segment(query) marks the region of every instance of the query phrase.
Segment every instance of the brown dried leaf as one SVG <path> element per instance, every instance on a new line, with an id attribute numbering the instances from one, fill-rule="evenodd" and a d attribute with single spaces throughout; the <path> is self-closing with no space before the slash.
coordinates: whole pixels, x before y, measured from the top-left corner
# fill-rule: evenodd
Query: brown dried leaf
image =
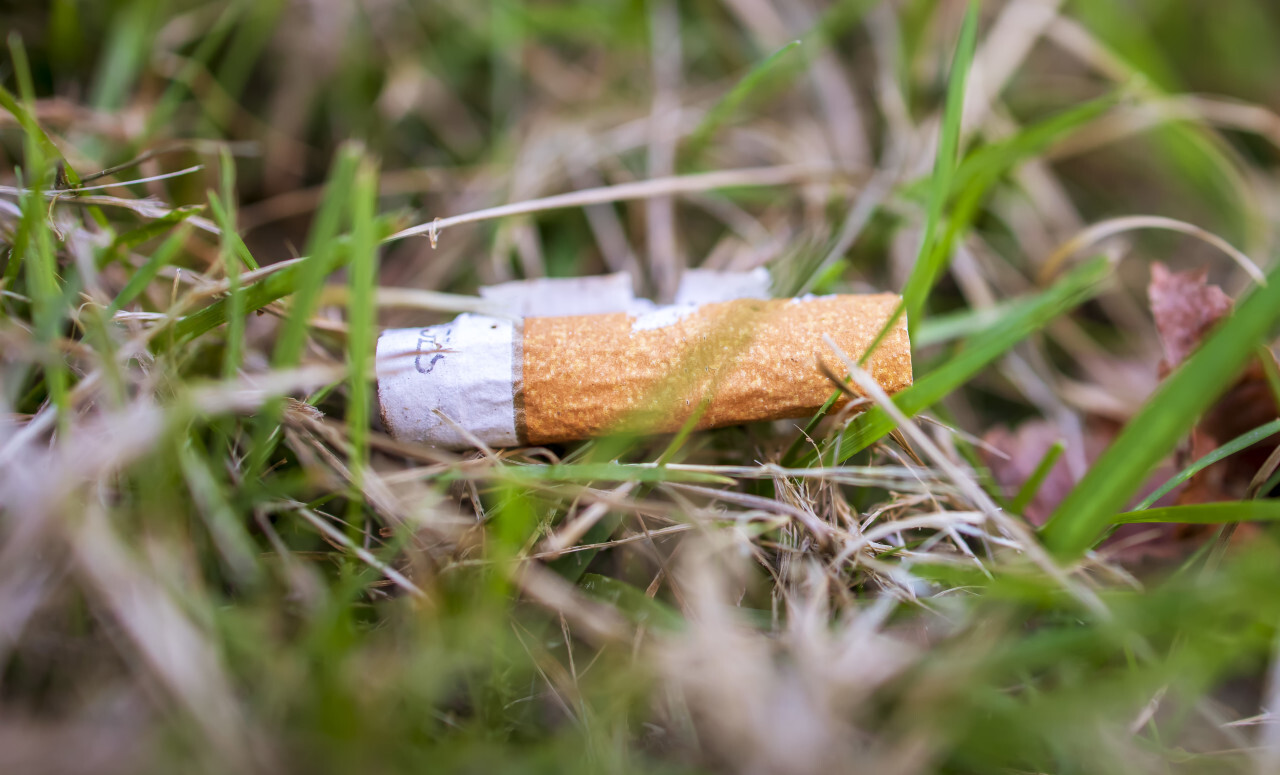
<path id="1" fill-rule="evenodd" d="M 1218 287 L 1207 282 L 1207 268 L 1173 273 L 1161 263 L 1152 265 L 1152 277 L 1148 292 L 1152 310 L 1166 354 L 1162 372 L 1175 367 L 1195 349 L 1212 326 L 1232 309 L 1232 299 Z M 1185 465 L 1232 439 L 1275 418 L 1276 405 L 1260 364 L 1255 362 L 1205 415 L 1192 433 L 1190 443 L 1179 457 L 1179 465 Z M 1275 445 L 1268 441 L 1210 467 L 1191 479 L 1178 498 L 1178 504 L 1213 502 L 1243 497 L 1253 474 Z"/>
<path id="2" fill-rule="evenodd" d="M 1232 309 L 1232 299 L 1218 287 L 1207 283 L 1207 267 L 1183 272 L 1172 272 L 1164 264 L 1157 262 L 1152 265 L 1152 277 L 1148 290 L 1148 294 L 1157 329 L 1165 351 L 1165 371 L 1177 366 L 1197 347 L 1210 328 Z"/>
<path id="3" fill-rule="evenodd" d="M 1254 361 L 1240 378 L 1205 415 L 1192 433 L 1190 451 L 1180 463 L 1184 465 L 1196 460 L 1225 443 L 1277 418 L 1277 405 L 1261 363 Z M 1276 447 L 1276 439 L 1272 436 L 1196 474 L 1178 500 L 1179 504 L 1205 503 L 1245 498 L 1253 477 Z"/>
<path id="4" fill-rule="evenodd" d="M 1207 283 L 1207 267 L 1177 274 L 1158 262 L 1153 265 L 1148 297 L 1167 359 L 1161 364 L 1162 375 L 1178 365 L 1198 347 L 1210 328 L 1231 310 L 1232 300 L 1218 287 Z M 1261 364 L 1255 361 L 1231 388 L 1205 414 L 1177 454 L 1175 467 L 1181 468 L 1215 450 L 1218 446 L 1275 418 L 1277 408 Z M 1249 482 L 1276 443 L 1266 440 L 1196 473 L 1177 493 L 1176 503 L 1180 505 L 1234 500 L 1245 497 Z M 1194 546 L 1216 530 L 1206 526 L 1166 526 L 1149 540 L 1121 552 L 1126 560 L 1177 555 L 1180 547 Z M 1235 533 L 1236 540 L 1249 540 L 1255 533 L 1248 525 Z"/>

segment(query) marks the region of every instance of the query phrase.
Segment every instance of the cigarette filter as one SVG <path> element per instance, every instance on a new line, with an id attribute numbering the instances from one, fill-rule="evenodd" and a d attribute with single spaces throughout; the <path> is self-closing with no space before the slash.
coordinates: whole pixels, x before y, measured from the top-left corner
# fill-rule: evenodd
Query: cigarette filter
<path id="1" fill-rule="evenodd" d="M 832 393 L 832 385 L 819 366 L 820 358 L 842 375 L 846 370 L 822 337 L 826 333 L 848 357 L 859 359 L 894 312 L 900 297 L 881 293 L 772 300 L 749 299 L 661 308 L 638 315 L 623 312 L 561 317 L 532 317 L 518 321 L 467 314 L 445 325 L 384 331 L 377 348 L 378 391 L 385 425 L 394 437 L 452 448 L 472 447 L 476 440 L 492 446 L 533 445 L 581 439 L 619 431 L 651 433 L 675 432 L 697 412 L 697 429 L 812 415 Z M 905 318 L 901 316 L 864 366 L 885 390 L 892 393 L 912 384 L 912 366 Z"/>

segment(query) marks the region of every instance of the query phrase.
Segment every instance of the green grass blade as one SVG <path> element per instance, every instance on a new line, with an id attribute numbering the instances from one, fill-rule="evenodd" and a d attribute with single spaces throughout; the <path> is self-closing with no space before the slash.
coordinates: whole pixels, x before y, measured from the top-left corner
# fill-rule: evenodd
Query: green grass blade
<path id="1" fill-rule="evenodd" d="M 913 348 L 920 349 L 957 340 L 988 329 L 997 321 L 1007 315 L 1014 314 L 1018 305 L 1029 303 L 1024 298 L 998 302 L 989 307 L 975 308 L 968 308 L 944 315 L 932 316 L 921 322 L 911 339 Z"/>
<path id="2" fill-rule="evenodd" d="M 931 198 L 923 237 L 912 272 L 903 291 L 903 298 L 888 320 L 859 359 L 859 365 L 865 365 L 904 313 L 908 314 L 908 330 L 913 332 L 917 316 L 941 268 L 940 261 L 945 260 L 946 254 L 940 251 L 935 261 L 934 240 L 944 207 L 949 197 L 958 154 L 966 84 L 976 45 L 977 3 L 972 1 L 966 15 L 953 61 L 942 130 L 930 188 Z M 803 442 L 839 397 L 836 391 L 806 426 L 803 433 L 791 446 L 782 458 L 789 465 Z"/>
<path id="3" fill-rule="evenodd" d="M 137 298 L 156 277 L 165 266 L 169 265 L 185 243 L 191 229 L 184 224 L 179 226 L 152 254 L 142 266 L 132 274 L 124 287 L 107 309 L 107 316 L 110 317 Z"/>
<path id="4" fill-rule="evenodd" d="M 684 155 L 691 160 L 699 158 L 718 129 L 728 122 L 751 96 L 759 100 L 774 96 L 795 78 L 806 71 L 808 63 L 826 47 L 857 24 L 871 7 L 875 6 L 876 0 L 844 0 L 832 4 L 817 22 L 798 39 L 786 44 L 766 58 L 753 66 L 734 87 L 712 107 L 690 137 Z"/>
<path id="5" fill-rule="evenodd" d="M 1203 345 L 1166 380 L 1057 509 L 1041 533 L 1048 547 L 1063 559 L 1074 558 L 1089 548 L 1157 466 L 1229 385 L 1233 383 L 1257 346 L 1275 327 L 1280 318 L 1280 267 L 1269 273 L 1267 287 L 1255 288 L 1230 317 L 1219 324 Z"/>
<path id="6" fill-rule="evenodd" d="M 957 171 L 952 186 L 953 191 L 961 193 L 944 238 L 934 248 L 934 256 L 939 261 L 944 260 L 963 231 L 972 224 L 987 193 L 999 178 L 1025 159 L 1042 151 L 1052 143 L 1100 116 L 1117 102 L 1117 95 L 1108 95 L 1024 129 L 1013 136 L 978 151 L 966 158 Z M 988 309 L 968 310 L 939 319 L 914 320 L 911 335 L 913 348 L 919 348 L 957 338 L 987 326 L 990 320 L 1010 311 L 1016 302 L 1009 302 Z M 782 459 L 793 463 L 805 440 L 839 397 L 836 391 L 809 422 Z M 891 329 L 884 327 L 860 360 L 864 363 Z M 899 308 L 891 319 L 891 325 L 902 312 Z"/>
<path id="7" fill-rule="evenodd" d="M 21 259 L 25 272 L 28 293 L 32 301 L 32 309 L 37 337 L 45 347 L 43 368 L 49 397 L 58 411 L 59 427 L 65 427 L 68 420 L 70 374 L 60 348 L 55 344 L 60 337 L 66 309 L 63 289 L 58 280 L 56 259 L 52 234 L 45 218 L 45 201 L 38 183 L 33 178 L 30 189 L 21 198 L 22 217 L 28 234 L 26 255 Z M 27 142 L 28 161 L 42 162 L 35 142 Z"/>
<path id="8" fill-rule="evenodd" d="M 1280 410 L 1280 364 L 1271 348 L 1265 345 L 1260 345 L 1258 349 L 1258 356 L 1263 368 L 1274 401 L 1279 412 Z"/>
<path id="9" fill-rule="evenodd" d="M 35 221 L 25 215 L 26 210 L 25 195 L 19 199 L 18 206 L 23 213 L 11 238 L 3 276 L 3 286 L 10 290 L 22 275 L 24 264 L 31 238 L 32 227 Z M 18 180 L 23 178 L 19 169 Z"/>
<path id="10" fill-rule="evenodd" d="M 1110 267 L 1105 258 L 1098 257 L 1079 265 L 1050 288 L 1022 305 L 1015 305 L 1008 315 L 992 325 L 988 331 L 968 342 L 954 357 L 895 396 L 895 404 L 908 416 L 913 416 L 944 398 L 1018 343 L 1056 318 L 1096 294 L 1103 279 L 1109 275 Z M 840 438 L 834 455 L 837 462 L 842 462 L 875 442 L 893 430 L 893 423 L 886 413 L 877 406 L 857 418 Z M 817 453 L 811 453 L 802 465 L 811 466 L 819 460 Z"/>
<path id="11" fill-rule="evenodd" d="M 944 159 L 955 159 L 963 104 L 963 85 L 972 56 L 972 43 L 963 33 L 953 69 L 951 90 L 960 89 L 959 95 L 949 94 L 943 133 L 940 139 L 939 155 L 928 191 L 929 207 L 925 233 L 915 265 L 903 292 L 903 302 L 867 352 L 873 352 L 904 310 L 908 316 L 908 325 L 914 343 L 922 323 L 924 304 L 933 286 L 948 263 L 954 244 L 975 219 L 989 190 L 1001 177 L 1023 160 L 1041 152 L 1052 143 L 1100 116 L 1117 102 L 1117 95 L 1108 95 L 1062 113 L 1025 129 L 1011 137 L 973 153 L 952 173 L 954 162 L 943 164 Z M 942 239 L 935 237 L 947 199 L 954 194 L 960 195 Z"/>
<path id="12" fill-rule="evenodd" d="M 255 270 L 261 268 L 239 235 L 235 230 L 228 231 L 224 224 L 231 224 L 234 228 L 235 220 L 229 199 L 225 205 L 219 197 L 210 197 L 209 203 L 211 213 L 222 231 L 222 238 L 229 256 L 233 256 L 241 262 L 246 269 Z M 224 185 L 224 192 L 227 190 Z"/>
<path id="13" fill-rule="evenodd" d="M 1168 172 L 1161 181 L 1183 195 L 1192 196 L 1211 205 L 1223 223 L 1240 232 L 1243 242 L 1253 246 L 1266 239 L 1267 219 L 1256 196 L 1251 194 L 1252 186 L 1237 162 L 1237 150 L 1207 121 L 1171 121 L 1157 126 L 1143 138 L 1143 142 Z M 1074 10 L 1101 48 L 1102 55 L 1119 68 L 1116 78 L 1145 100 L 1157 101 L 1177 94 L 1190 84 L 1180 83 L 1179 71 L 1161 48 L 1145 14 L 1133 6 L 1108 0 L 1077 0 Z"/>
<path id="14" fill-rule="evenodd" d="M 1009 506 L 1014 513 L 1021 514 L 1036 496 L 1048 475 L 1061 456 L 1065 448 L 1065 443 L 1060 440 L 1055 442 L 1045 454 L 1030 477 L 1026 481 Z"/>
<path id="15" fill-rule="evenodd" d="M 304 266 L 311 257 L 268 275 L 245 289 L 245 312 L 253 312 L 294 292 L 298 286 L 300 275 L 305 271 Z M 203 334 L 225 322 L 227 318 L 227 300 L 222 299 L 180 320 L 175 328 L 178 341 L 185 341 Z M 321 265 L 326 275 L 342 267 L 351 255 L 350 238 L 342 237 L 337 240 L 329 259 L 331 263 Z M 400 225 L 400 218 L 383 216 L 375 220 L 379 239 L 394 233 Z"/>
<path id="16" fill-rule="evenodd" d="M 635 624 L 647 626 L 663 632 L 679 632 L 685 629 L 685 621 L 679 612 L 668 605 L 649 596 L 641 589 L 614 578 L 594 573 L 588 573 L 584 574 L 578 585 L 590 596 L 608 603 L 615 607 Z"/>
<path id="17" fill-rule="evenodd" d="M 1108 95 L 1029 127 L 1011 137 L 971 154 L 959 167 L 949 185 L 949 191 L 958 196 L 942 239 L 934 239 L 929 224 L 936 224 L 933 208 L 937 206 L 939 168 L 935 167 L 934 177 L 930 184 L 930 219 L 916 264 L 904 290 L 902 304 L 861 359 L 863 364 L 905 308 L 913 343 L 917 343 L 917 333 L 923 325 L 923 305 L 936 280 L 948 263 L 953 247 L 963 232 L 971 226 L 991 188 L 1001 177 L 1023 160 L 1041 152 L 1052 143 L 1100 116 L 1117 102 L 1117 95 Z"/>
<path id="18" fill-rule="evenodd" d="M 23 128 L 25 136 L 39 146 L 41 156 L 50 167 L 48 171 L 55 171 L 54 184 L 60 186 L 79 186 L 81 178 L 34 118 L 35 94 L 30 68 L 20 36 L 15 32 L 10 35 L 8 41 L 21 93 L 25 106 L 21 105 L 0 85 L 0 105 L 14 115 Z M 109 229 L 109 221 L 98 206 L 90 206 L 87 212 L 105 232 Z M 43 187 L 44 179 L 38 181 Z"/>
<path id="19" fill-rule="evenodd" d="M 106 36 L 92 91 L 91 104 L 99 110 L 112 111 L 122 107 L 151 50 L 159 8 L 156 0 L 133 0 L 121 4 L 120 12 L 115 15 L 114 23 Z"/>
<path id="20" fill-rule="evenodd" d="M 903 290 L 903 304 L 909 327 L 914 326 L 923 311 L 926 300 L 949 256 L 935 251 L 935 240 L 951 190 L 957 163 L 966 87 L 976 45 L 978 3 L 971 2 L 965 17 L 951 69 L 943 121 L 931 185 L 924 233 L 915 264 Z"/>
<path id="21" fill-rule="evenodd" d="M 286 369 L 298 363 L 306 340 L 310 317 L 319 296 L 329 267 L 333 266 L 337 240 L 347 211 L 349 198 L 361 153 L 355 144 L 347 144 L 340 149 L 320 208 L 308 239 L 307 254 L 310 258 L 300 263 L 294 275 L 296 283 L 288 316 L 285 321 L 274 354 L 275 366 Z"/>
<path id="22" fill-rule="evenodd" d="M 351 503 L 353 514 L 360 507 L 363 470 L 368 463 L 367 456 L 371 396 L 370 385 L 375 337 L 376 310 L 374 295 L 378 266 L 379 243 L 376 222 L 376 210 L 378 198 L 378 166 L 366 155 L 357 167 L 352 195 L 352 257 L 349 273 L 350 301 L 348 307 L 347 365 L 350 383 L 346 419 L 350 435 L 353 496 Z"/>
<path id="23" fill-rule="evenodd" d="M 798 39 L 785 45 L 765 59 L 753 66 L 743 78 L 720 100 L 711 108 L 691 135 L 686 146 L 686 155 L 693 160 L 699 158 L 710 140 L 719 129 L 736 114 L 748 97 L 772 80 L 779 78 L 779 65 L 789 60 L 791 55 L 802 44 Z"/>
<path id="24" fill-rule="evenodd" d="M 978 149 L 967 155 L 960 163 L 953 178 L 952 191 L 956 195 L 972 189 L 984 190 L 1023 160 L 1042 153 L 1056 142 L 1068 136 L 1074 131 L 1101 117 L 1120 102 L 1122 93 L 1114 92 L 1053 115 L 1041 121 L 1027 125 L 1011 136 Z"/>
<path id="25" fill-rule="evenodd" d="M 194 100 L 197 96 L 192 86 L 199 74 L 208 67 L 209 62 L 235 28 L 237 19 L 246 12 L 248 3 L 242 2 L 232 2 L 227 5 L 205 34 L 201 36 L 199 44 L 193 52 L 184 58 L 179 70 L 171 79 L 149 114 L 142 136 L 145 140 L 153 137 L 158 129 L 170 123 L 175 113 L 180 109 L 183 99 L 190 95 Z"/>
<path id="26" fill-rule="evenodd" d="M 1280 500 L 1250 500 L 1176 506 L 1131 511 L 1117 514 L 1111 524 L 1164 523 L 1215 525 L 1244 522 L 1280 521 Z"/>
<path id="27" fill-rule="evenodd" d="M 48 396 L 57 410 L 58 428 L 63 431 L 69 425 L 69 395 L 71 375 L 57 342 L 61 336 L 71 284 L 60 284 L 54 238 L 46 213 L 46 202 L 43 190 L 55 160 L 61 159 L 61 155 L 30 116 L 34 101 L 34 90 L 29 64 L 19 36 L 14 33 L 9 36 L 9 46 L 24 105 L 20 104 L 6 92 L 4 105 L 20 122 L 24 129 L 23 146 L 25 168 L 17 173 L 19 188 L 23 188 L 24 173 L 29 179 L 19 198 L 20 221 L 15 248 L 20 248 L 24 253 L 12 255 L 6 273 L 16 277 L 20 267 L 23 271 L 32 306 L 33 323 L 38 340 L 45 346 L 43 369 Z"/>
<path id="28" fill-rule="evenodd" d="M 243 358 L 245 331 L 247 326 L 244 293 L 241 283 L 241 271 L 237 262 L 226 256 L 225 260 L 229 285 L 227 294 L 228 310 L 226 345 L 224 353 L 223 376 L 229 379 L 237 374 Z"/>
<path id="29" fill-rule="evenodd" d="M 1176 487 L 1207 467 L 1254 444 L 1280 432 L 1280 420 L 1276 420 L 1258 427 L 1217 448 L 1199 459 L 1184 469 L 1147 497 L 1135 507 L 1134 512 L 1148 509 L 1158 500 Z"/>
<path id="30" fill-rule="evenodd" d="M 1255 498 L 1265 498 L 1278 487 L 1280 487 L 1280 470 L 1278 470 L 1256 491 Z"/>
<path id="31" fill-rule="evenodd" d="M 319 210 L 308 239 L 307 253 L 311 257 L 297 265 L 297 271 L 293 274 L 296 284 L 291 292 L 293 297 L 273 354 L 273 365 L 279 369 L 287 369 L 297 365 L 301 359 L 307 339 L 312 312 L 318 300 L 329 268 L 335 264 L 333 253 L 337 250 L 338 235 L 345 222 L 356 170 L 362 155 L 358 145 L 349 142 L 340 149 Z M 278 442 L 282 401 L 277 399 L 265 404 L 259 413 L 249 469 L 254 474 L 264 469 Z"/>
<path id="32" fill-rule="evenodd" d="M 260 0 L 248 4 L 245 16 L 236 27 L 218 66 L 216 77 L 227 95 L 233 99 L 238 99 L 242 93 L 270 40 L 270 36 L 281 15 L 287 8 L 287 0 Z M 226 118 L 221 113 L 229 108 L 230 103 L 219 101 L 213 105 L 206 106 L 217 125 L 224 126 Z"/>
<path id="33" fill-rule="evenodd" d="M 260 577 L 258 553 L 251 538 L 238 518 L 222 482 L 218 480 L 207 462 L 209 456 L 206 450 L 197 448 L 199 443 L 191 438 L 188 445 L 180 447 L 178 458 L 186 486 L 204 519 L 211 538 L 223 562 L 233 577 L 245 583 L 252 583 Z"/>
<path id="34" fill-rule="evenodd" d="M 931 246 L 929 256 L 924 254 L 924 243 L 915 269 L 932 273 L 927 280 L 921 279 L 928 286 L 919 292 L 919 310 L 911 310 L 914 296 L 910 289 L 917 275 L 914 271 L 904 292 L 904 303 L 910 315 L 909 322 L 913 344 L 918 348 L 931 339 L 921 335 L 928 321 L 922 320 L 923 301 L 947 262 L 956 242 L 975 220 L 991 188 L 1007 173 L 1024 160 L 1040 153 L 1051 144 L 1097 118 L 1117 103 L 1118 95 L 1111 94 L 1066 111 L 1026 128 L 1010 137 L 970 154 L 959 166 L 950 187 L 952 194 L 957 196 L 944 236 Z M 936 198 L 937 170 L 930 186 L 931 207 Z M 886 328 L 879 334 L 876 344 L 887 332 Z M 977 318 L 989 312 L 978 311 Z M 930 336 L 937 337 L 936 330 Z"/>
<path id="35" fill-rule="evenodd" d="M 683 447 L 706 411 L 709 405 L 709 400 L 704 398 L 700 403 L 696 411 L 690 415 L 657 459 L 657 464 L 661 466 L 671 462 Z"/>
<path id="36" fill-rule="evenodd" d="M 167 233 L 177 225 L 184 223 L 192 216 L 201 214 L 206 209 L 202 206 L 182 206 L 137 228 L 120 233 L 113 240 L 109 250 L 104 253 L 107 259 L 115 258 L 121 249 L 132 249 L 161 236 Z M 108 264 L 108 260 L 99 262 L 99 268 Z"/>
<path id="37" fill-rule="evenodd" d="M 43 157 L 48 160 L 64 161 L 61 153 L 31 114 L 13 94 L 0 85 L 0 107 L 14 116 L 26 136 L 38 144 Z M 30 90 L 30 74 L 25 55 L 19 36 L 15 32 L 10 34 L 8 41 L 11 54 L 22 90 L 26 92 Z M 72 183 L 78 183 L 79 179 L 68 165 L 66 168 L 68 177 Z M 24 93 L 24 100 L 29 98 Z"/>
<path id="38" fill-rule="evenodd" d="M 241 284 L 241 261 L 234 257 L 235 249 L 231 241 L 236 229 L 230 207 L 224 207 L 217 192 L 208 191 L 209 203 L 223 236 L 219 253 L 228 279 L 228 292 L 225 302 L 227 306 L 226 322 L 227 326 L 223 371 L 224 377 L 231 378 L 238 372 L 242 356 L 247 311 L 245 300 L 245 291 Z"/>
<path id="39" fill-rule="evenodd" d="M 811 419 L 807 421 L 801 432 L 788 448 L 781 459 L 781 464 L 785 467 L 792 467 L 798 464 L 810 466 L 817 462 L 817 456 L 812 456 L 806 463 L 800 463 L 804 458 L 800 457 L 800 450 L 809 444 L 817 427 L 821 421 L 829 412 L 841 395 L 842 391 L 836 390 L 828 398 Z"/>
<path id="40" fill-rule="evenodd" d="M 53 0 L 49 12 L 48 39 L 50 62 L 59 75 L 70 74 L 80 66 L 88 46 L 84 37 L 85 27 L 84 20 L 79 12 L 77 0 Z"/>

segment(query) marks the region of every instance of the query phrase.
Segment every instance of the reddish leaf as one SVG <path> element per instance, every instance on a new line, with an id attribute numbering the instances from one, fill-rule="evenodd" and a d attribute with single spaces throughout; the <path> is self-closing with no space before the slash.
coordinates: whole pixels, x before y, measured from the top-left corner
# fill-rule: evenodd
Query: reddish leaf
<path id="1" fill-rule="evenodd" d="M 1157 329 L 1165 351 L 1165 371 L 1177 366 L 1196 348 L 1212 325 L 1231 310 L 1233 300 L 1218 287 L 1207 283 L 1207 268 L 1182 272 L 1172 272 L 1162 263 L 1157 262 L 1152 265 L 1152 276 L 1148 291 L 1150 303 Z"/>
<path id="2" fill-rule="evenodd" d="M 999 451 L 1002 455 L 983 450 L 982 455 L 994 479 L 1006 496 L 1013 497 L 1036 469 L 1052 445 L 1064 437 L 1058 427 L 1047 421 L 1038 419 L 1021 423 L 1014 432 L 1000 425 L 986 434 L 984 440 L 989 447 Z M 1045 478 L 1035 496 L 1024 511 L 1023 516 L 1034 525 L 1041 525 L 1078 481 L 1072 473 L 1065 454 L 1056 463 Z M 1114 429 L 1102 420 L 1089 423 L 1085 430 L 1085 459 L 1090 463 L 1098 456 L 1114 436 Z"/>
<path id="3" fill-rule="evenodd" d="M 1220 288 L 1207 282 L 1207 269 L 1175 273 L 1156 262 L 1148 292 L 1154 319 L 1166 355 L 1159 368 L 1162 376 L 1185 360 L 1200 344 L 1213 325 L 1232 310 L 1232 300 Z M 1230 440 L 1276 418 L 1277 406 L 1261 364 L 1255 362 L 1205 415 L 1187 440 L 1151 477 L 1143 489 L 1148 494 L 1186 466 Z M 985 443 L 1004 454 L 982 453 L 995 481 L 1009 497 L 1019 491 L 1052 445 L 1063 436 L 1058 428 L 1045 420 L 1031 420 L 1011 431 L 1001 426 L 986 434 Z M 1277 443 L 1271 438 L 1203 470 L 1160 500 L 1159 505 L 1217 502 L 1245 497 L 1248 484 Z M 1129 525 L 1120 527 L 1102 548 L 1115 559 L 1127 564 L 1180 558 L 1214 532 L 1214 527 L 1183 525 Z M 1064 457 L 1052 469 L 1023 515 L 1033 524 L 1042 524 L 1077 482 Z M 1118 426 L 1100 418 L 1088 417 L 1085 430 L 1085 460 L 1091 465 L 1118 431 Z M 1236 538 L 1246 540 L 1254 533 L 1247 528 L 1236 532 Z"/>
<path id="4" fill-rule="evenodd" d="M 1157 263 L 1152 266 L 1152 277 L 1148 293 L 1157 328 L 1166 353 L 1164 371 L 1176 366 L 1198 347 L 1209 328 L 1231 310 L 1232 301 L 1220 288 L 1207 283 L 1207 269 L 1176 273 Z M 1276 405 L 1261 365 L 1255 362 L 1201 420 L 1193 432 L 1188 446 L 1181 450 L 1179 464 L 1184 465 L 1206 454 L 1222 444 L 1276 417 Z M 1244 496 L 1250 479 L 1276 444 L 1269 439 L 1201 472 L 1191 479 L 1178 498 L 1178 503 L 1187 504 L 1236 499 Z"/>

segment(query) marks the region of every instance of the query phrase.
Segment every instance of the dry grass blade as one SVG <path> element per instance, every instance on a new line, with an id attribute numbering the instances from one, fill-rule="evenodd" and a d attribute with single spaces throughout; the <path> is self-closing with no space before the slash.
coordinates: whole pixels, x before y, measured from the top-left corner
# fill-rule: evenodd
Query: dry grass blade
<path id="1" fill-rule="evenodd" d="M 901 412 L 872 376 L 840 350 L 834 341 L 824 334 L 824 341 L 837 355 L 849 370 L 849 377 L 861 392 L 869 397 L 891 417 L 897 427 L 937 465 L 957 486 L 965 497 L 984 514 L 1001 531 L 1015 540 L 1021 552 L 1025 553 L 1034 563 L 1076 598 L 1082 606 L 1104 621 L 1110 619 L 1110 614 L 1097 595 L 1070 578 L 1054 561 L 1024 524 L 1006 514 L 978 484 L 970 474 L 964 471 L 935 445 L 932 440 Z M 832 380 L 836 385 L 848 389 L 842 380 Z"/>
<path id="2" fill-rule="evenodd" d="M 1160 216 L 1139 215 L 1123 217 L 1102 221 L 1090 226 L 1057 248 L 1042 264 L 1039 275 L 1039 283 L 1044 284 L 1051 281 L 1068 259 L 1106 239 L 1131 231 L 1146 229 L 1168 230 L 1192 236 L 1222 251 L 1238 265 L 1260 286 L 1266 286 L 1266 277 L 1260 268 L 1244 253 L 1219 236 L 1187 222 Z"/>
<path id="3" fill-rule="evenodd" d="M 69 527 L 68 540 L 79 571 L 111 616 L 118 622 L 142 659 L 176 701 L 209 738 L 217 753 L 237 768 L 250 769 L 252 760 L 249 730 L 243 726 L 228 677 L 206 633 L 190 620 L 172 592 L 140 570 L 98 506 L 89 504 L 80 527 Z"/>
<path id="4" fill-rule="evenodd" d="M 578 588 L 535 562 L 521 563 L 514 572 L 515 581 L 523 593 L 536 602 L 562 615 L 581 632 L 600 643 L 625 642 L 630 634 L 626 623 L 612 608 L 595 602 L 585 597 Z"/>
<path id="5" fill-rule="evenodd" d="M 82 192 L 105 190 L 149 183 L 176 178 L 204 170 L 204 165 L 195 165 L 184 169 L 142 178 L 92 186 L 78 186 L 68 189 L 61 189 L 44 192 L 44 196 L 51 200 L 61 200 L 75 196 Z M 0 194 L 17 197 L 29 190 L 6 186 L 0 186 Z"/>
<path id="6" fill-rule="evenodd" d="M 573 546 L 601 519 L 607 514 L 612 507 L 609 499 L 601 499 L 594 503 L 545 539 L 538 549 L 540 555 L 553 557 Z M 624 498 L 632 492 L 636 486 L 634 482 L 627 482 L 612 490 L 609 494 L 612 498 Z"/>
<path id="7" fill-rule="evenodd" d="M 346 533 L 334 527 L 328 520 L 298 502 L 281 506 L 299 514 L 330 540 L 342 547 L 370 567 L 375 569 L 417 600 L 428 604 L 432 602 L 423 590 L 398 571 L 379 559 L 366 549 L 353 543 Z"/>
<path id="8" fill-rule="evenodd" d="M 829 525 L 821 521 L 809 510 L 769 498 L 743 493 L 732 492 L 698 485 L 671 482 L 664 484 L 663 488 L 685 493 L 707 497 L 715 501 L 722 501 L 792 518 L 804 525 L 821 543 L 829 540 L 833 532 Z"/>
<path id="9" fill-rule="evenodd" d="M 1260 105 L 1199 95 L 1182 95 L 1146 100 L 1134 106 L 1123 106 L 1071 136 L 1054 145 L 1047 154 L 1048 159 L 1059 161 L 1091 152 L 1166 124 L 1182 121 L 1201 122 L 1215 127 L 1252 133 L 1264 138 L 1273 146 L 1280 147 L 1280 115 Z"/>
<path id="10" fill-rule="evenodd" d="M 675 0 L 655 0 L 649 3 L 652 50 L 652 71 L 655 87 L 650 116 L 651 127 L 647 153 L 648 175 L 651 180 L 668 178 L 675 172 L 676 144 L 679 138 L 680 111 L 679 85 L 682 67 L 682 53 L 679 8 Z M 674 299 L 683 263 L 678 240 L 674 198 L 669 193 L 646 199 L 646 227 L 650 269 L 660 302 Z"/>
<path id="11" fill-rule="evenodd" d="M 1051 25 L 1058 15 L 1063 0 L 1014 0 L 1004 6 L 975 56 L 966 97 L 963 124 L 966 133 L 972 131 L 986 119 L 998 97 L 1031 53 L 1040 37 Z"/>
<path id="12" fill-rule="evenodd" d="M 494 207 L 461 215 L 436 219 L 431 222 L 403 230 L 386 238 L 387 242 L 423 235 L 436 236 L 446 228 L 458 225 L 552 210 L 580 207 L 611 202 L 647 199 L 685 193 L 702 192 L 735 187 L 768 187 L 790 185 L 808 181 L 829 179 L 840 175 L 840 171 L 828 165 L 801 164 L 770 167 L 717 171 L 607 186 Z"/>
<path id="13" fill-rule="evenodd" d="M 497 317 L 508 317 L 509 313 L 501 306 L 477 296 L 445 293 L 414 288 L 378 287 L 375 291 L 375 303 L 381 309 L 411 309 L 438 312 L 471 313 Z M 322 306 L 334 305 L 346 306 L 349 296 L 349 288 L 341 285 L 329 285 L 324 288 L 319 301 Z"/>
<path id="14" fill-rule="evenodd" d="M 1220 0 L 1210 11 L 1179 2 L 785 0 L 366 3 L 3 2 L 8 51 L 0 56 L 0 746 L 3 772 L 422 772 L 437 769 L 725 773 L 1270 772 L 1280 759 L 1276 718 L 1280 549 L 1264 525 L 1212 528 L 1111 524 L 1122 497 L 1210 446 L 1185 432 L 1206 392 L 1185 387 L 1235 380 L 1235 362 L 1268 356 L 1277 279 L 1238 304 L 1202 364 L 1162 380 L 1143 267 L 1153 258 L 1187 268 L 1222 250 L 1233 292 L 1274 253 L 1280 125 L 1269 75 L 1280 69 L 1280 23 L 1267 0 Z M 630 272 L 630 295 L 666 301 L 690 270 L 769 271 L 773 296 L 902 292 L 911 322 L 916 384 L 891 400 L 853 364 L 828 374 L 855 399 L 819 418 L 503 449 L 476 440 L 467 396 L 447 415 L 476 446 L 456 453 L 389 438 L 378 415 L 371 369 L 379 329 L 435 324 L 454 314 L 516 315 L 491 289 L 507 282 Z M 1274 517 L 1278 456 L 1254 441 L 1204 467 L 1242 500 L 1172 507 L 1151 517 L 1194 521 Z M 1114 535 L 1070 568 L 1045 556 L 1063 542 L 1000 508 L 1048 506 Z M 1233 386 L 1223 419 L 1271 427 L 1280 371 Z M 554 281 L 535 290 L 543 314 L 567 314 Z M 1067 273 L 1074 253 L 1098 245 L 1106 255 Z M 1134 238 L 1130 231 L 1154 228 L 1193 237 Z M 1129 441 L 1099 465 L 1117 431 Z"/>

